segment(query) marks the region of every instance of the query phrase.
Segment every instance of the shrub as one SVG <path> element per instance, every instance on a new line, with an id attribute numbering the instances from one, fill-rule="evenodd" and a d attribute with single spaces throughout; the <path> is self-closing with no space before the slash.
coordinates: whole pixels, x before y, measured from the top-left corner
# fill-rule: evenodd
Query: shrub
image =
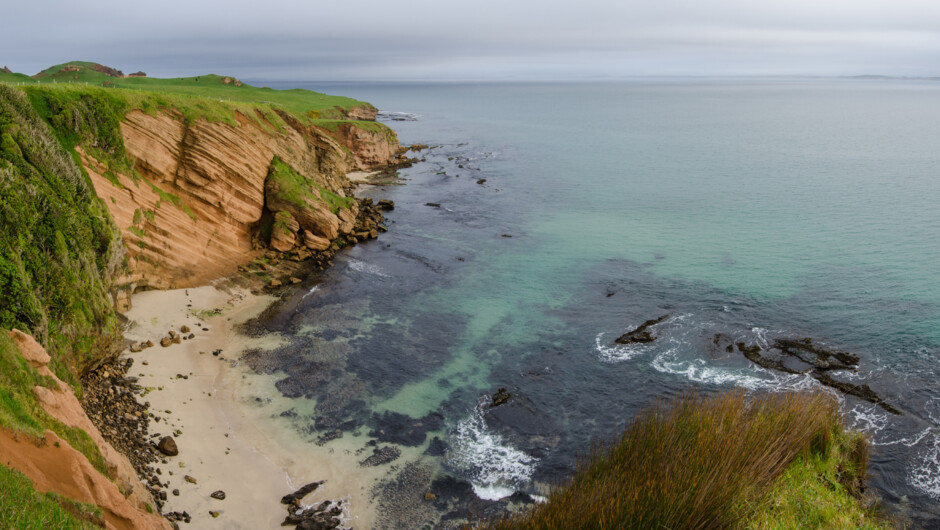
<path id="1" fill-rule="evenodd" d="M 828 452 L 845 433 L 835 400 L 824 394 L 790 393 L 747 397 L 741 390 L 714 397 L 686 394 L 669 403 L 661 402 L 636 417 L 632 425 L 609 445 L 595 444 L 588 456 L 579 463 L 574 479 L 552 490 L 547 502 L 523 513 L 485 522 L 481 528 L 508 529 L 564 528 L 568 529 L 725 528 L 743 525 L 791 463 L 800 456 Z"/>

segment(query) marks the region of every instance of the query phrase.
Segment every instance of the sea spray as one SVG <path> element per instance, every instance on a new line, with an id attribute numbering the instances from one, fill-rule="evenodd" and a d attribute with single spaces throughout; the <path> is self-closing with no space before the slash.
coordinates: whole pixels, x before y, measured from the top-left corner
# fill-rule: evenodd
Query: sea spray
<path id="1" fill-rule="evenodd" d="M 491 431 L 486 424 L 484 417 L 486 402 L 482 401 L 469 416 L 457 423 L 451 433 L 451 445 L 445 457 L 446 464 L 470 479 L 475 494 L 482 499 L 497 500 L 511 495 L 527 485 L 539 460 L 510 445 L 500 434 Z"/>

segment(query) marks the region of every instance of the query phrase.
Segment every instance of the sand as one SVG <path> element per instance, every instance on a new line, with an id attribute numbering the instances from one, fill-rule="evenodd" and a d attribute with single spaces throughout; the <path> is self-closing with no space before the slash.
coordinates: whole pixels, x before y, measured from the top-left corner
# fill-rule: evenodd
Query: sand
<path id="1" fill-rule="evenodd" d="M 375 511 L 370 501 L 372 486 L 386 474 L 389 465 L 363 468 L 358 465 L 368 454 L 355 454 L 368 438 L 347 436 L 320 447 L 300 437 L 279 414 L 291 406 L 273 386 L 279 375 L 258 375 L 236 361 L 245 348 L 272 348 L 284 340 L 276 335 L 250 339 L 232 331 L 236 325 L 260 314 L 275 299 L 242 291 L 225 292 L 211 286 L 183 290 L 147 291 L 133 295 L 133 308 L 126 315 L 132 323 L 124 336 L 131 341 L 153 340 L 156 345 L 137 353 L 124 353 L 136 360 L 128 375 L 139 376 L 141 386 L 152 389 L 143 399 L 150 402 L 150 411 L 162 420 L 151 423 L 151 432 L 169 436 L 176 430 L 179 456 L 167 457 L 168 464 L 161 464 L 160 481 L 170 481 L 164 513 L 187 511 L 192 518 L 191 528 L 279 528 L 287 512 L 278 500 L 308 482 L 326 480 L 325 484 L 303 500 L 306 505 L 342 498 L 345 511 L 345 527 L 371 528 L 375 520 Z M 163 348 L 158 342 L 172 329 L 178 332 L 184 324 L 192 330 L 195 338 Z M 212 499 L 209 494 L 220 489 L 225 492 L 225 500 Z M 185 474 L 197 479 L 195 485 L 184 480 Z M 402 454 L 401 462 L 417 455 Z M 221 512 L 215 519 L 209 510 Z M 179 496 L 171 495 L 174 489 L 181 491 Z M 218 308 L 221 314 L 208 314 Z"/>

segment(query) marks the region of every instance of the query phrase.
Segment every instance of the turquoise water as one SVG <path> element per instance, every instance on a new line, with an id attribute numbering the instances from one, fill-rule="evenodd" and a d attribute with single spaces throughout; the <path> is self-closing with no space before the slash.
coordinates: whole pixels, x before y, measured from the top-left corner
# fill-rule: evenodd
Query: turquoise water
<path id="1" fill-rule="evenodd" d="M 773 390 L 815 387 L 811 377 L 770 374 L 742 358 L 708 347 L 715 333 L 766 346 L 776 337 L 813 337 L 817 342 L 860 355 L 859 373 L 846 375 L 855 384 L 868 384 L 906 414 L 898 418 L 854 397 L 842 400 L 849 420 L 874 438 L 871 484 L 891 506 L 924 525 L 936 524 L 940 494 L 940 389 L 936 386 L 940 345 L 940 84 L 894 81 L 716 81 L 585 84 L 309 85 L 313 89 L 369 100 L 382 110 L 404 144 L 419 142 L 435 147 L 419 154 L 425 161 L 401 172 L 404 185 L 365 189 L 363 195 L 395 200 L 387 235 L 346 252 L 329 272 L 305 281 L 318 289 L 304 300 L 300 291 L 267 326 L 294 335 L 294 345 L 276 354 L 286 376 L 284 386 L 318 401 L 319 416 L 303 420 L 322 430 L 341 424 L 374 428 L 393 416 L 406 432 L 412 420 L 438 415 L 444 419 L 420 443 L 438 436 L 445 445 L 441 473 L 469 482 L 479 497 L 495 499 L 518 490 L 536 494 L 539 485 L 562 477 L 592 439 L 610 436 L 656 396 L 671 395 L 695 385 L 707 392 L 736 386 Z M 665 312 L 671 317 L 656 329 L 660 339 L 649 345 L 614 347 L 615 336 Z M 479 405 L 501 386 L 515 395 L 512 407 L 492 409 Z"/>

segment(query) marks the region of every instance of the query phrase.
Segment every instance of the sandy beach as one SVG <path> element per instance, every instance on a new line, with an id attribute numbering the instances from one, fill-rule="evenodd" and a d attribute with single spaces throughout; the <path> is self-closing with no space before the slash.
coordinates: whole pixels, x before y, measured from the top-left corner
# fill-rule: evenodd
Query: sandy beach
<path id="1" fill-rule="evenodd" d="M 126 315 L 131 322 L 125 336 L 133 342 L 152 340 L 155 346 L 136 353 L 125 352 L 136 361 L 127 374 L 140 377 L 139 384 L 150 391 L 141 399 L 149 401 L 152 415 L 161 418 L 150 425 L 154 443 L 164 435 L 174 435 L 180 452 L 159 465 L 159 480 L 169 483 L 164 513 L 185 511 L 192 517 L 191 528 L 278 528 L 287 513 L 279 498 L 310 482 L 325 480 L 325 484 L 303 499 L 306 506 L 329 500 L 342 500 L 345 527 L 372 528 L 376 513 L 369 499 L 372 486 L 385 475 L 387 466 L 361 468 L 363 437 L 347 436 L 320 447 L 303 438 L 278 417 L 287 405 L 274 385 L 278 375 L 257 375 L 236 361 L 246 348 L 269 348 L 279 345 L 280 337 L 249 338 L 234 333 L 235 326 L 259 314 L 276 299 L 239 290 L 229 292 L 208 286 L 168 291 L 144 291 L 133 296 L 133 308 Z M 178 332 L 186 325 L 194 337 L 163 348 L 159 342 L 171 330 Z M 226 493 L 223 501 L 209 496 L 220 489 Z M 186 480 L 186 475 L 195 479 L 195 484 Z"/>

